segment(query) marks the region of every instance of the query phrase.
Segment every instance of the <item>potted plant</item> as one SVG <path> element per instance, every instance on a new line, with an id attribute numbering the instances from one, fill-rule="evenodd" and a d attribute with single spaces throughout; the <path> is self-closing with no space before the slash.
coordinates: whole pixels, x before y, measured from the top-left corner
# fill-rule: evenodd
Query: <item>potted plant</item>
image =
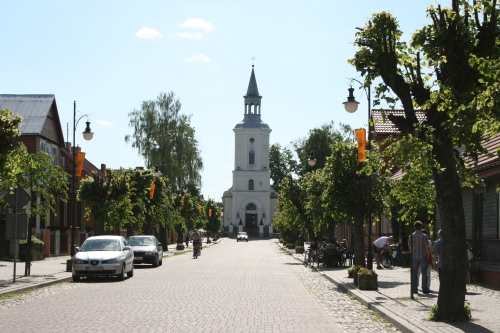
<path id="1" fill-rule="evenodd" d="M 304 252 L 304 247 L 302 246 L 296 246 L 295 249 L 296 253 L 299 254 L 303 254 Z"/>
<path id="2" fill-rule="evenodd" d="M 185 246 L 184 248 L 184 244 L 180 243 L 177 243 L 176 250 L 184 250 Z"/>
<path id="3" fill-rule="evenodd" d="M 378 289 L 378 285 L 377 280 L 378 275 L 371 270 L 370 270 L 366 268 L 360 268 L 357 273 L 358 277 L 358 288 L 361 290 L 376 290 Z"/>
<path id="4" fill-rule="evenodd" d="M 289 243 L 286 245 L 287 249 L 294 249 L 295 247 L 295 245 L 291 243 Z"/>

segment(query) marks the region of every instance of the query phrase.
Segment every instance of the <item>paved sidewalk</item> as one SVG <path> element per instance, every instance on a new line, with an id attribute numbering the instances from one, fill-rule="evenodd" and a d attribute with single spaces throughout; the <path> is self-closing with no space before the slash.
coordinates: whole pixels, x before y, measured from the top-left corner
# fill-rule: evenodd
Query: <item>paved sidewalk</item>
<path id="1" fill-rule="evenodd" d="M 352 294 L 369 309 L 376 311 L 389 320 L 395 327 L 404 332 L 500 332 L 500 292 L 485 288 L 472 285 L 467 286 L 466 300 L 471 303 L 473 322 L 435 322 L 427 320 L 432 306 L 437 303 L 439 284 L 438 276 L 434 271 L 431 280 L 431 287 L 432 293 L 415 295 L 415 300 L 410 299 L 410 269 L 397 267 L 389 269 L 376 270 L 378 277 L 378 291 L 359 290 L 355 285 L 352 278 L 347 278 L 347 267 L 335 268 L 323 267 L 322 264 L 319 268 L 313 267 L 341 289 Z M 300 254 L 295 254 L 294 250 L 290 251 L 297 259 L 302 261 L 304 257 Z"/>
<path id="2" fill-rule="evenodd" d="M 15 283 L 13 282 L 14 270 L 14 261 L 0 261 L 0 296 L 7 294 L 13 294 L 32 289 L 39 288 L 62 282 L 70 281 L 72 277 L 71 272 L 66 272 L 66 262 L 71 256 L 61 256 L 57 257 L 51 257 L 38 261 L 32 261 L 31 276 L 24 276 L 25 266 L 25 262 L 16 262 L 16 279 Z M 183 250 L 177 251 L 175 244 L 171 244 L 168 251 L 164 251 L 164 258 L 178 253 L 182 253 L 192 251 L 192 244 Z M 220 241 L 216 241 L 209 244 L 203 243 L 203 247 L 212 246 Z"/>

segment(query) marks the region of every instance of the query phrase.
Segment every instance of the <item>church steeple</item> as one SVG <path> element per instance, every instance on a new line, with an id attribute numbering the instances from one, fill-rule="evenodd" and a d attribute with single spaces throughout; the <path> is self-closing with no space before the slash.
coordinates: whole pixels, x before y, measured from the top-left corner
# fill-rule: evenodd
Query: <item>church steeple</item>
<path id="1" fill-rule="evenodd" d="M 254 70 L 254 65 L 252 65 L 252 70 L 250 79 L 247 91 L 247 93 L 244 97 L 245 111 L 244 115 L 249 115 L 253 114 L 256 115 L 260 115 L 261 99 L 263 98 L 259 94 L 257 85 Z"/>

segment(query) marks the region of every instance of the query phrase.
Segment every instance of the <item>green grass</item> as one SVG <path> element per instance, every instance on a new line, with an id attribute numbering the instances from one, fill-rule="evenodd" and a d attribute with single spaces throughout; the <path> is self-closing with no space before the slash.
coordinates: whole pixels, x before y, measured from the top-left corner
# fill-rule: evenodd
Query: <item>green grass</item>
<path id="1" fill-rule="evenodd" d="M 356 297 L 353 293 L 349 292 L 348 291 L 348 296 L 351 300 L 355 300 L 356 298 Z"/>

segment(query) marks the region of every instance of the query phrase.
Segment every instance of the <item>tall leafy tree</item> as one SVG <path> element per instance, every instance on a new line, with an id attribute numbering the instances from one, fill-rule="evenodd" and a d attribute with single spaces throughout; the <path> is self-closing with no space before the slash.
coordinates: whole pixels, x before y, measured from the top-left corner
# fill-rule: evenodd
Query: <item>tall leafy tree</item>
<path id="1" fill-rule="evenodd" d="M 323 124 L 320 128 L 315 128 L 309 131 L 309 135 L 305 138 L 299 139 L 294 142 L 295 149 L 300 162 L 298 166 L 298 172 L 301 174 L 323 168 L 326 164 L 326 160 L 331 154 L 331 144 L 337 141 L 341 142 L 345 140 L 344 137 L 347 137 L 352 130 L 348 125 L 340 124 L 339 128 L 334 127 L 336 123 L 332 122 L 329 124 Z M 317 163 L 313 166 L 311 166 L 306 162 L 309 160 L 311 152 L 313 153 Z"/>
<path id="2" fill-rule="evenodd" d="M 409 44 L 401 40 L 402 32 L 396 19 L 388 12 L 375 13 L 356 34 L 355 43 L 359 48 L 351 62 L 364 77 L 367 85 L 379 77 L 383 82 L 375 88 L 377 99 L 385 99 L 389 104 L 401 103 L 406 117 L 388 116 L 389 120 L 397 127 L 406 138 L 415 137 L 427 144 L 426 157 L 421 162 L 423 167 L 431 168 L 436 192 L 437 202 L 446 239 L 443 245 L 443 256 L 446 264 L 443 268 L 437 307 L 437 319 L 456 320 L 469 319 L 464 307 L 467 264 L 466 259 L 466 236 L 464 210 L 461 193 L 461 180 L 468 182 L 473 180 L 471 173 L 465 168 L 463 158 L 468 156 L 475 160 L 478 154 L 485 151 L 481 139 L 500 132 L 500 111 L 498 107 L 500 95 L 499 60 L 499 7 L 496 0 L 473 1 L 461 0 L 451 0 L 451 7 L 431 6 L 426 9 L 431 22 L 414 33 Z M 419 124 L 415 111 L 419 108 L 425 111 L 427 118 L 423 124 Z M 462 155 L 458 147 L 464 148 Z"/>
<path id="3" fill-rule="evenodd" d="M 293 157 L 293 153 L 290 149 L 286 148 L 282 148 L 280 144 L 276 142 L 276 144 L 271 145 L 269 152 L 269 167 L 271 174 L 271 178 L 273 182 L 272 187 L 275 191 L 280 192 L 280 184 L 287 174 L 297 172 L 297 162 Z"/>
<path id="4" fill-rule="evenodd" d="M 11 111 L 7 109 L 2 109 L 0 112 L 0 188 L 10 188 L 15 185 L 16 175 L 21 171 L 18 166 L 19 158 L 22 158 L 21 152 L 15 153 L 16 147 L 13 147 L 13 141 L 15 137 L 19 137 L 21 134 L 19 127 L 22 120 L 21 116 L 14 117 Z"/>
<path id="5" fill-rule="evenodd" d="M 125 136 L 125 142 L 130 143 L 144 159 L 148 167 L 158 166 L 160 172 L 180 188 L 185 180 L 191 180 L 201 185 L 201 172 L 203 168 L 203 164 L 195 135 L 195 131 L 190 124 L 191 116 L 181 113 L 181 104 L 173 92 L 167 93 L 161 92 L 156 100 L 143 101 L 140 110 L 135 109 L 129 113 L 129 125 L 133 130 L 133 134 Z"/>
<path id="6" fill-rule="evenodd" d="M 322 195 L 322 199 L 326 204 L 327 214 L 337 221 L 353 225 L 355 256 L 355 264 L 364 266 L 364 229 L 365 221 L 373 221 L 384 212 L 386 205 L 384 199 L 389 190 L 388 178 L 379 175 L 383 162 L 376 148 L 367 152 L 367 160 L 362 163 L 358 162 L 358 151 L 356 143 L 348 142 L 337 142 L 332 145 L 332 154 L 323 170 L 326 189 Z M 368 203 L 370 199 L 371 204 L 370 215 L 368 211 Z M 370 222 L 367 227 L 372 227 Z"/>

